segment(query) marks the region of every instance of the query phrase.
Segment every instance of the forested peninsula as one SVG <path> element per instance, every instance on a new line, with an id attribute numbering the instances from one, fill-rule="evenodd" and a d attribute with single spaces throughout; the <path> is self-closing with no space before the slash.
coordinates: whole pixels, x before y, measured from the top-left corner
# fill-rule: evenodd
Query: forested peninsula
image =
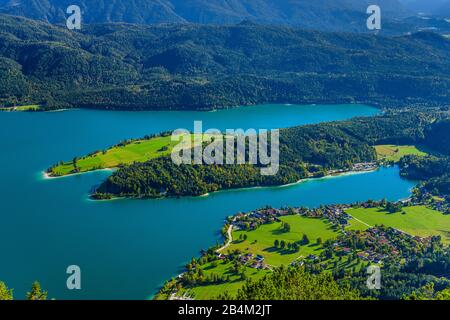
<path id="1" fill-rule="evenodd" d="M 427 105 L 440 105 L 448 102 L 450 87 L 450 40 L 433 32 L 422 32 L 393 37 L 358 34 L 311 31 L 279 26 L 264 26 L 249 22 L 225 26 L 186 24 L 165 24 L 148 26 L 124 24 L 107 24 L 83 25 L 81 32 L 72 32 L 61 26 L 0 14 L 0 106 L 4 108 L 27 105 L 39 105 L 43 110 L 74 107 L 116 110 L 209 110 L 240 105 L 250 105 L 264 103 L 368 103 L 386 108 Z"/>
<path id="2" fill-rule="evenodd" d="M 220 190 L 260 186 L 278 186 L 293 183 L 305 178 L 323 176 L 333 172 L 348 171 L 357 163 L 370 163 L 378 160 L 373 145 L 384 144 L 416 144 L 427 145 L 428 141 L 435 141 L 433 135 L 442 130 L 442 125 L 450 123 L 441 119 L 449 115 L 445 112 L 405 112 L 397 114 L 389 114 L 367 118 L 358 118 L 346 121 L 318 124 L 280 130 L 280 170 L 275 176 L 262 176 L 258 166 L 250 165 L 175 165 L 169 156 L 164 156 L 145 162 L 124 166 L 110 176 L 96 191 L 93 198 L 104 199 L 115 197 L 136 197 L 143 198 L 197 196 Z M 441 146 L 437 151 L 445 153 L 447 146 Z"/>

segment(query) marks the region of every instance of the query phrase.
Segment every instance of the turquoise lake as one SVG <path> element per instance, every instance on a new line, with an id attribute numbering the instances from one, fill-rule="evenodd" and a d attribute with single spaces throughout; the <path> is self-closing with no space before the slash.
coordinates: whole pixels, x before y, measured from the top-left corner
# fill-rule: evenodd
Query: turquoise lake
<path id="1" fill-rule="evenodd" d="M 414 183 L 400 179 L 397 167 L 384 168 L 374 172 L 315 180 L 286 187 L 238 190 L 216 193 L 208 197 L 158 200 L 120 200 L 104 202 L 95 202 L 88 199 L 89 191 L 108 176 L 108 172 L 97 172 L 58 179 L 44 180 L 42 173 L 51 164 L 113 145 L 121 140 L 179 128 L 193 129 L 193 120 L 202 120 L 204 129 L 275 128 L 346 119 L 358 116 L 371 116 L 380 112 L 376 109 L 363 105 L 304 106 L 290 105 L 266 105 L 210 112 L 115 112 L 84 110 L 38 113 L 0 113 L 0 237 L 0 279 L 13 289 L 16 299 L 22 299 L 33 281 L 39 280 L 52 299 L 145 299 L 151 297 L 163 282 L 181 271 L 184 264 L 199 252 L 221 240 L 220 231 L 225 217 L 236 213 L 269 205 L 276 207 L 302 205 L 312 207 L 328 203 L 345 203 L 386 197 L 391 200 L 407 197 Z M 69 291 L 66 287 L 66 268 L 70 265 L 79 265 L 82 273 L 82 291 Z"/>

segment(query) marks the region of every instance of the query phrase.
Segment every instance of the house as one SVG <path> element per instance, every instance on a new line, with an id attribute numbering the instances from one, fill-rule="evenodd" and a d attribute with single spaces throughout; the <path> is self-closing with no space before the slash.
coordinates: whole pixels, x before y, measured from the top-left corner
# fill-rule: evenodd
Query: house
<path id="1" fill-rule="evenodd" d="M 318 260 L 318 257 L 316 255 L 312 254 L 308 256 L 307 259 L 312 260 Z"/>
<path id="2" fill-rule="evenodd" d="M 361 252 L 357 253 L 357 255 L 360 259 L 367 260 L 368 260 L 368 255 L 369 257 L 368 253 L 364 252 Z"/>

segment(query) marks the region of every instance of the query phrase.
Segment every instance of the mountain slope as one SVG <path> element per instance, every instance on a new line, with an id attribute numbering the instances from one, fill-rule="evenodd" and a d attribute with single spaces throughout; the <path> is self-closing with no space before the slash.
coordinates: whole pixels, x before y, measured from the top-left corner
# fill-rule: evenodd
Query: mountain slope
<path id="1" fill-rule="evenodd" d="M 134 0 L 130 1 L 120 0 L 83 0 L 76 3 L 82 10 L 82 18 L 84 22 L 89 23 L 114 22 L 147 23 L 176 22 L 183 22 L 184 20 L 176 14 L 168 1 L 164 0 Z M 71 0 L 0 0 L 0 12 L 20 16 L 57 23 L 64 23 L 67 16 L 66 11 L 67 7 L 75 3 Z"/>
<path id="2" fill-rule="evenodd" d="M 440 6 L 435 12 L 436 15 L 439 15 L 444 17 L 450 19 L 450 1 L 448 1 Z"/>
<path id="3" fill-rule="evenodd" d="M 446 12 L 442 12 L 442 9 L 448 7 L 450 4 L 450 0 L 400 0 L 401 3 L 407 8 L 418 13 L 433 14 L 442 15 Z"/>
<path id="4" fill-rule="evenodd" d="M 144 24 L 151 24 L 165 22 L 187 22 L 213 24 L 233 24 L 249 19 L 260 23 L 289 25 L 307 28 L 338 31 L 365 31 L 366 10 L 369 4 L 379 4 L 382 8 L 384 17 L 397 18 L 403 17 L 407 12 L 397 0 L 323 0 L 317 1 L 301 0 L 157 0 L 80 0 L 76 2 L 82 9 L 84 23 L 122 22 Z M 68 6 L 73 4 L 73 0 L 0 0 L 0 12 L 15 15 L 48 21 L 52 23 L 65 23 L 65 11 Z"/>
<path id="5" fill-rule="evenodd" d="M 105 24 L 86 26 L 81 33 L 27 19 L 0 15 L 0 104 L 7 105 L 30 103 L 54 107 L 86 107 L 123 109 L 210 109 L 228 106 L 269 102 L 310 103 L 359 101 L 393 106 L 416 103 L 449 103 L 450 40 L 432 33 L 420 33 L 402 37 L 388 38 L 370 35 L 342 34 L 298 30 L 286 27 L 264 26 L 248 23 L 230 26 L 188 25 L 170 25 L 150 26 Z"/>

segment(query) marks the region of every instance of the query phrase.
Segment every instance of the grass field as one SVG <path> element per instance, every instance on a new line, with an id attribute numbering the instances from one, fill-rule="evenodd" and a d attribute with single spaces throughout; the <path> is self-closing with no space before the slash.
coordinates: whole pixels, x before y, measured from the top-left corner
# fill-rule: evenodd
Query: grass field
<path id="1" fill-rule="evenodd" d="M 234 274 L 233 269 L 233 263 L 226 263 L 222 261 L 217 267 L 213 268 L 210 262 L 202 267 L 205 275 L 214 274 L 229 276 L 231 281 L 226 283 L 202 286 L 197 286 L 191 289 L 187 290 L 195 295 L 195 299 L 200 300 L 205 300 L 212 299 L 223 293 L 227 292 L 233 295 L 237 293 L 238 289 L 244 285 L 245 281 L 240 279 L 240 277 Z M 248 278 L 252 278 L 253 280 L 257 280 L 263 277 L 271 271 L 265 270 L 254 269 L 247 266 L 245 273 Z"/>
<path id="2" fill-rule="evenodd" d="M 233 231 L 233 237 L 234 241 L 225 251 L 231 251 L 238 249 L 245 253 L 264 256 L 266 264 L 272 267 L 287 265 L 298 259 L 312 254 L 319 255 L 323 250 L 322 246 L 317 244 L 317 237 L 324 241 L 337 238 L 339 231 L 334 230 L 328 220 L 308 218 L 297 215 L 281 217 L 281 222 L 263 225 L 252 231 Z M 450 244 L 450 217 L 424 206 L 404 207 L 404 213 L 391 214 L 379 208 L 363 209 L 365 208 L 350 209 L 346 211 L 355 218 L 350 220 L 349 230 L 365 230 L 371 226 L 383 225 L 396 228 L 413 235 L 424 237 L 440 234 L 445 244 Z M 222 276 L 230 276 L 230 282 L 214 285 L 197 286 L 185 290 L 198 299 L 212 299 L 225 292 L 235 295 L 245 282 L 233 272 L 233 263 L 221 261 L 215 268 L 210 262 L 201 267 L 206 275 L 216 274 Z M 327 260 L 326 271 L 331 271 L 336 267 L 340 269 L 351 269 L 360 270 L 365 262 L 358 260 L 352 260 L 350 255 L 339 258 L 335 256 L 331 260 Z M 308 237 L 311 243 L 300 246 L 299 252 L 278 249 L 274 248 L 274 240 L 283 240 L 289 243 L 300 242 L 305 233 Z M 255 280 L 260 279 L 271 270 L 258 270 L 247 267 L 245 272 L 248 278 Z M 291 228 L 290 232 L 282 232 L 282 221 L 290 224 Z M 243 241 L 239 240 L 240 235 L 246 235 L 247 239 Z"/>
<path id="3" fill-rule="evenodd" d="M 241 234 L 247 235 L 247 240 L 244 241 L 236 240 L 225 250 L 231 250 L 239 249 L 244 253 L 251 253 L 255 255 L 262 255 L 265 259 L 265 263 L 272 267 L 277 267 L 283 265 L 288 265 L 292 262 L 302 257 L 306 258 L 310 254 L 319 255 L 323 249 L 322 245 L 317 245 L 317 238 L 321 237 L 323 241 L 337 238 L 338 232 L 333 229 L 330 223 L 323 219 L 317 219 L 304 217 L 297 215 L 283 217 L 279 220 L 290 224 L 291 228 L 291 232 L 281 232 L 282 223 L 265 224 L 253 231 L 233 231 L 233 239 L 238 239 Z M 233 273 L 233 262 L 226 263 L 221 261 L 217 267 L 213 267 L 211 263 L 205 264 L 202 268 L 205 275 L 216 274 L 222 276 L 230 276 L 231 282 L 214 285 L 196 286 L 186 290 L 194 295 L 195 299 L 211 299 L 216 297 L 222 293 L 227 292 L 234 295 L 245 282 L 238 276 Z M 283 240 L 289 243 L 300 242 L 304 234 L 308 236 L 310 244 L 301 246 L 299 252 L 293 252 L 286 250 L 274 249 L 274 240 Z M 332 270 L 333 263 L 337 263 L 337 267 L 346 269 L 353 268 L 360 270 L 362 263 L 355 260 L 350 261 L 348 257 L 344 257 L 339 261 L 336 257 L 328 261 L 328 270 Z M 251 278 L 256 281 L 271 271 L 269 270 L 259 270 L 247 267 L 246 272 L 247 278 Z"/>
<path id="4" fill-rule="evenodd" d="M 373 208 L 367 209 L 361 208 L 346 210 L 350 215 L 371 226 L 379 225 L 383 225 L 401 230 L 412 235 L 423 237 L 438 235 L 440 235 L 444 244 L 450 244 L 450 216 L 423 206 L 416 206 L 403 208 L 404 213 L 397 213 L 391 214 L 380 208 Z M 359 227 L 364 228 L 363 224 L 353 220 L 352 221 L 354 229 Z"/>
<path id="5" fill-rule="evenodd" d="M 375 147 L 377 154 L 378 160 L 381 160 L 398 162 L 403 156 L 410 155 L 426 156 L 428 154 L 425 152 L 420 150 L 415 146 L 408 146 L 388 145 L 379 145 Z"/>
<path id="6" fill-rule="evenodd" d="M 256 255 L 260 255 L 264 257 L 266 263 L 272 266 L 288 265 L 292 262 L 300 257 L 305 257 L 311 254 L 320 254 L 323 246 L 317 245 L 316 240 L 320 237 L 322 241 L 337 238 L 338 232 L 333 229 L 331 224 L 323 219 L 316 219 L 303 217 L 298 215 L 281 217 L 281 221 L 289 223 L 291 227 L 291 231 L 286 233 L 281 230 L 281 222 L 270 224 L 266 224 L 253 231 L 237 231 L 233 232 L 233 239 L 239 239 L 240 234 L 247 234 L 247 240 L 242 242 L 238 240 L 233 242 L 227 250 L 241 249 L 244 252 L 250 252 Z M 304 234 L 308 236 L 310 244 L 301 246 L 299 252 L 294 252 L 274 248 L 274 240 L 283 240 L 288 243 L 292 243 L 301 241 Z"/>
<path id="7" fill-rule="evenodd" d="M 178 142 L 172 142 L 170 136 L 165 137 L 156 137 L 149 140 L 139 140 L 123 146 L 110 148 L 105 153 L 101 151 L 89 156 L 77 160 L 77 165 L 80 172 L 84 172 L 106 168 L 113 168 L 118 166 L 121 164 L 131 164 L 134 162 L 142 162 L 159 157 L 170 154 L 171 150 Z M 62 176 L 72 173 L 75 168 L 72 160 L 57 166 L 52 169 L 52 174 L 56 176 Z"/>
<path id="8" fill-rule="evenodd" d="M 104 151 L 99 151 L 93 154 L 77 159 L 77 166 L 80 173 L 107 168 L 114 168 L 120 165 L 128 165 L 137 162 L 143 162 L 171 154 L 172 148 L 180 143 L 177 141 L 171 141 L 171 136 L 167 136 L 163 137 L 156 137 L 146 140 L 137 140 L 123 146 L 115 146 Z M 58 165 L 51 169 L 51 176 L 62 176 L 72 174 L 75 169 L 73 161 L 68 161 Z M 203 135 L 204 140 L 211 139 L 211 136 L 207 135 Z M 194 134 L 191 134 L 191 139 L 194 140 Z"/>
<path id="9" fill-rule="evenodd" d="M 36 111 L 40 110 L 41 107 L 38 105 L 28 105 L 24 106 L 18 106 L 14 107 L 0 108 L 0 111 L 15 111 L 19 112 L 30 111 Z"/>

